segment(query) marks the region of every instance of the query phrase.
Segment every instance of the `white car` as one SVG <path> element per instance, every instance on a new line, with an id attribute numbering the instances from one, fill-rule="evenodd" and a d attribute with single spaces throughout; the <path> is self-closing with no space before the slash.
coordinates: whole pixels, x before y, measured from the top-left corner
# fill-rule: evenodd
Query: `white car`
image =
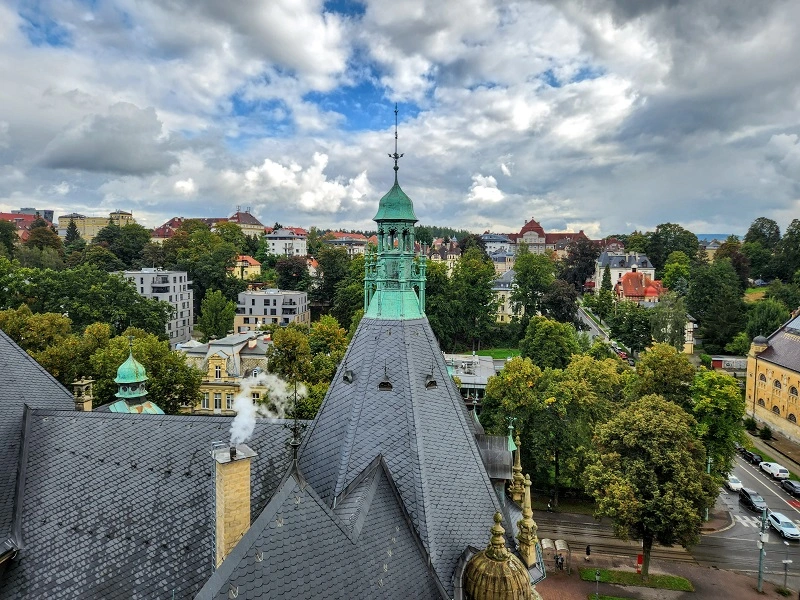
<path id="1" fill-rule="evenodd" d="M 780 533 L 783 538 L 788 539 L 800 539 L 800 533 L 794 523 L 781 513 L 773 512 L 768 513 L 768 519 L 770 526 Z"/>
<path id="2" fill-rule="evenodd" d="M 767 462 L 762 462 L 758 465 L 764 472 L 768 474 L 775 479 L 788 479 L 790 476 L 789 470 L 777 463 Z"/>
<path id="3" fill-rule="evenodd" d="M 742 489 L 743 485 L 739 479 L 733 475 L 729 475 L 725 482 L 725 486 L 732 492 L 737 492 Z"/>

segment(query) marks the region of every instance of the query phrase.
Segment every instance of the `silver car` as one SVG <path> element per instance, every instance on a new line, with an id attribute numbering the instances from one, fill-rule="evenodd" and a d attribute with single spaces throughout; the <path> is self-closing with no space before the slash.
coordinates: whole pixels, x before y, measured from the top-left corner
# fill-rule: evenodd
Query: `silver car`
<path id="1" fill-rule="evenodd" d="M 769 512 L 768 519 L 770 526 L 776 530 L 783 538 L 796 540 L 800 539 L 800 532 L 794 523 L 781 513 L 773 512 Z"/>

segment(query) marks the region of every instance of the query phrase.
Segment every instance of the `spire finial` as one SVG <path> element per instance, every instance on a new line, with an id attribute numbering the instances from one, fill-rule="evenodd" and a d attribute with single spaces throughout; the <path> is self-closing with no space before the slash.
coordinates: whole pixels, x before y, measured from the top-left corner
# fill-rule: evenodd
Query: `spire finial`
<path id="1" fill-rule="evenodd" d="M 402 153 L 398 154 L 398 106 L 396 102 L 394 111 L 395 117 L 395 152 L 388 156 L 394 160 L 395 184 L 397 184 L 397 173 L 399 169 L 398 160 L 405 155 Z"/>
<path id="2" fill-rule="evenodd" d="M 491 538 L 486 550 L 486 556 L 494 560 L 501 561 L 507 560 L 510 554 L 506 546 L 504 537 L 505 531 L 501 524 L 502 520 L 502 513 L 496 512 L 494 516 L 494 525 L 491 529 Z"/>

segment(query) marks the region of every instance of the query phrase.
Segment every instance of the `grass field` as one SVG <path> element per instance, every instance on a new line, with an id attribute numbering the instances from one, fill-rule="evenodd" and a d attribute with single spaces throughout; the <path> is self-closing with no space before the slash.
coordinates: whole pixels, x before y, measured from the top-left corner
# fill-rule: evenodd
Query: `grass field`
<path id="1" fill-rule="evenodd" d="M 641 575 L 634 572 L 605 569 L 600 569 L 600 582 L 622 585 L 681 591 L 695 591 L 690 581 L 682 577 L 670 575 L 661 575 L 651 574 L 646 582 L 643 581 Z M 580 570 L 581 579 L 585 581 L 595 581 L 595 569 L 588 568 Z"/>
<path id="2" fill-rule="evenodd" d="M 744 298 L 745 302 L 752 303 L 756 302 L 764 298 L 767 288 L 763 287 L 752 287 L 746 289 L 744 293 Z"/>
<path id="3" fill-rule="evenodd" d="M 505 359 L 511 357 L 517 356 L 521 353 L 518 349 L 508 348 L 494 348 L 492 349 L 485 349 L 477 351 L 476 354 L 482 356 L 489 356 L 495 359 Z"/>

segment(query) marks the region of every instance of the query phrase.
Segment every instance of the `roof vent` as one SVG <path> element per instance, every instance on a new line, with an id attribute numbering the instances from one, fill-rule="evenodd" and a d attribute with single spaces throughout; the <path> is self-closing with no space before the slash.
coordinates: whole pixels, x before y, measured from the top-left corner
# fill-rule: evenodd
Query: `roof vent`
<path id="1" fill-rule="evenodd" d="M 345 383 L 351 384 L 354 380 L 354 373 L 351 369 L 346 369 L 343 374 L 342 378 Z"/>
<path id="2" fill-rule="evenodd" d="M 384 370 L 384 374 L 383 379 L 379 382 L 378 387 L 378 391 L 392 391 L 393 387 L 388 377 L 388 370 L 385 364 Z"/>
<path id="3" fill-rule="evenodd" d="M 436 389 L 438 386 L 436 381 L 433 375 L 433 365 L 431 365 L 431 372 L 426 376 L 425 381 L 425 389 Z"/>

